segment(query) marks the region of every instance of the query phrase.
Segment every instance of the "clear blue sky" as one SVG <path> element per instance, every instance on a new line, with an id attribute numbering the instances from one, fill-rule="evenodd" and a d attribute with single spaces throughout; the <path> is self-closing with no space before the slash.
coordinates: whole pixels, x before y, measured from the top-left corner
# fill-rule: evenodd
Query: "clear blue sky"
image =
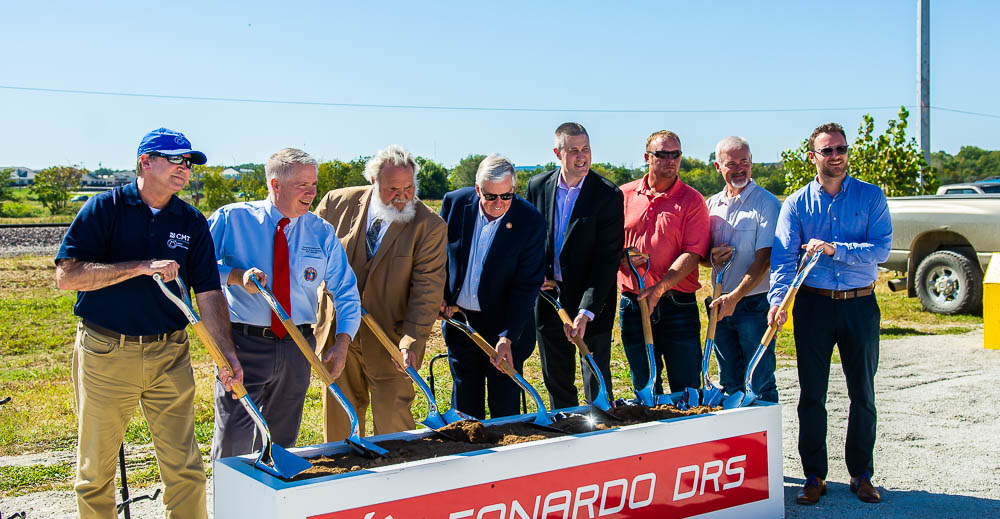
<path id="1" fill-rule="evenodd" d="M 0 11 L 0 166 L 44 167 L 55 164 L 132 168 L 139 138 L 160 125 L 184 132 L 214 165 L 262 161 L 282 146 L 301 147 L 321 160 L 352 159 L 395 142 L 450 167 L 467 154 L 500 152 L 521 166 L 552 161 L 552 130 L 564 120 L 583 122 L 591 134 L 595 162 L 641 165 L 645 136 L 664 127 L 680 133 L 686 155 L 706 160 L 718 139 L 735 133 L 749 139 L 757 161 L 774 161 L 782 149 L 796 146 L 816 125 L 833 120 L 843 124 L 852 138 L 866 110 L 654 113 L 548 112 L 376 108 L 234 102 L 42 92 L 2 87 L 77 90 L 179 96 L 383 105 L 594 110 L 722 110 L 916 106 L 916 0 L 825 2 L 787 1 L 725 2 L 381 2 L 340 4 L 336 2 L 3 2 Z M 997 92 L 1000 2 L 934 1 L 931 7 L 931 106 L 1000 115 Z M 999 149 L 1000 119 L 933 110 L 931 148 L 956 153 L 963 144 Z M 881 131 L 896 109 L 872 110 Z M 911 135 L 917 135 L 918 110 L 911 108 Z"/>

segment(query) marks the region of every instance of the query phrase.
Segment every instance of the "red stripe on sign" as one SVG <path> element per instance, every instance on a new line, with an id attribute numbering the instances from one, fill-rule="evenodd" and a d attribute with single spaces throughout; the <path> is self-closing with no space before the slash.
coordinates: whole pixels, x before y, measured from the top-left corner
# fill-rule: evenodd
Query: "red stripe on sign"
<path id="1" fill-rule="evenodd" d="M 309 519 L 525 519 L 659 518 L 668 517 L 684 518 L 767 499 L 769 495 L 766 431 L 740 436 L 571 467 L 393 501 L 312 516 Z"/>

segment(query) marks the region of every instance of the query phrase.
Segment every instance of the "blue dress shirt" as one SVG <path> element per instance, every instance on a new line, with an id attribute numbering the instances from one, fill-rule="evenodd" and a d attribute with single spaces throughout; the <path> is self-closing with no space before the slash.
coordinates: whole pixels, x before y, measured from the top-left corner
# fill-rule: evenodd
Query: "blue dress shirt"
<path id="1" fill-rule="evenodd" d="M 478 290 L 484 264 L 502 217 L 489 221 L 479 205 L 477 212 L 476 222 L 474 227 L 466 274 L 456 302 L 459 307 L 474 311 L 481 311 L 478 296 Z"/>
<path id="2" fill-rule="evenodd" d="M 294 324 L 315 324 L 318 304 L 318 287 L 321 282 L 326 281 L 326 288 L 333 296 L 337 319 L 337 333 L 346 333 L 353 338 L 360 326 L 360 298 L 354 273 L 349 264 L 343 247 L 330 223 L 312 213 L 290 219 L 284 230 L 288 242 L 289 256 L 291 318 Z M 232 268 L 248 269 L 255 266 L 268 276 L 268 287 L 273 290 L 272 268 L 274 235 L 279 221 L 284 217 L 269 200 L 230 204 L 218 209 L 208 220 L 210 230 L 214 239 L 219 275 L 230 309 L 230 317 L 233 322 L 265 327 L 270 326 L 272 309 L 261 295 L 248 293 L 241 285 L 228 285 L 227 281 Z"/>
<path id="3" fill-rule="evenodd" d="M 556 204 L 554 218 L 555 218 L 554 233 L 554 253 L 553 264 L 555 280 L 562 281 L 561 266 L 559 258 L 570 218 L 579 195 L 586 176 L 574 187 L 567 187 L 560 171 L 559 181 L 555 197 Z"/>
<path id="4" fill-rule="evenodd" d="M 870 286 L 877 278 L 877 265 L 888 259 L 892 237 L 892 226 L 885 195 L 879 187 L 847 175 L 837 196 L 830 196 L 815 179 L 786 199 L 779 214 L 771 259 L 770 288 L 767 298 L 771 306 L 780 305 L 795 274 L 802 251 L 801 246 L 814 237 L 835 245 L 836 249 L 834 256 L 823 255 L 804 281 L 805 285 L 819 289 L 845 290 Z"/>

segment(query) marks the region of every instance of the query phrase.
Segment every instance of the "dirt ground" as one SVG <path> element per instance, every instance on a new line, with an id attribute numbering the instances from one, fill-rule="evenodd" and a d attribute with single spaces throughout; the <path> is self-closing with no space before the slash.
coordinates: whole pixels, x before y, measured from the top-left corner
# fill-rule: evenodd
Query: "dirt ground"
<path id="1" fill-rule="evenodd" d="M 1000 405 L 995 387 L 1000 377 L 1000 350 L 984 350 L 982 329 L 964 335 L 912 337 L 882 342 L 876 388 L 879 421 L 873 481 L 882 493 L 883 503 L 875 505 L 862 503 L 848 490 L 849 477 L 844 466 L 843 452 L 848 404 L 843 376 L 838 365 L 831 370 L 829 402 L 829 450 L 831 455 L 828 494 L 814 507 L 795 505 L 794 496 L 803 481 L 796 446 L 798 428 L 795 410 L 798 388 L 794 367 L 780 369 L 777 374 L 782 404 L 786 518 L 837 517 L 899 519 L 906 518 L 1000 518 L 1000 446 Z M 75 500 L 71 491 L 50 491 L 21 496 L 0 503 L 3 518 L 24 510 L 28 519 L 75 517 Z M 138 503 L 131 508 L 133 517 L 162 517 L 162 501 Z"/>

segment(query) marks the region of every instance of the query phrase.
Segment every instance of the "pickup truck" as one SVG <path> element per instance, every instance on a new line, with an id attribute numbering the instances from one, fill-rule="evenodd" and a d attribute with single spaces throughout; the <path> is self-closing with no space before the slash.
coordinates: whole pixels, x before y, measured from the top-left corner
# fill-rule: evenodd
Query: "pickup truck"
<path id="1" fill-rule="evenodd" d="M 889 288 L 895 291 L 905 289 L 909 297 L 918 297 L 925 309 L 937 313 L 947 314 L 977 312 L 982 306 L 983 274 L 992 253 L 1000 251 L 1000 195 L 972 194 L 901 197 L 887 199 L 893 227 L 893 237 L 889 259 L 880 267 L 904 273 L 906 278 L 889 280 Z"/>

